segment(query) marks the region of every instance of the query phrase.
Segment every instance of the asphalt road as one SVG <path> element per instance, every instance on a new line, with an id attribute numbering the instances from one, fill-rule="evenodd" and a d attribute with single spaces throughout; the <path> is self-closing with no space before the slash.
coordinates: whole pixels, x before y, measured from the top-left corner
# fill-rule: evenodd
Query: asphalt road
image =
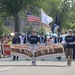
<path id="1" fill-rule="evenodd" d="M 19 61 L 12 61 L 12 57 L 6 58 L 4 58 L 0 59 L 0 75 L 75 75 L 75 61 L 72 62 L 72 66 L 71 67 L 67 66 L 67 62 L 64 56 L 62 58 L 59 62 L 56 58 L 57 57 L 45 57 L 47 56 L 43 57 L 45 60 L 43 60 L 45 61 L 39 60 L 43 58 L 41 56 L 38 61 L 36 62 L 37 66 L 33 66 L 31 65 L 31 61 L 27 61 L 23 58 L 22 60 L 20 57 Z"/>
<path id="2" fill-rule="evenodd" d="M 17 61 L 19 62 L 15 61 L 13 62 L 7 61 L 4 61 L 0 62 L 0 75 L 75 75 L 75 63 L 73 60 L 72 65 L 71 67 L 70 67 L 65 64 L 68 62 L 64 61 L 55 61 L 57 62 L 53 61 L 37 61 L 37 66 L 31 66 L 31 61 Z"/>

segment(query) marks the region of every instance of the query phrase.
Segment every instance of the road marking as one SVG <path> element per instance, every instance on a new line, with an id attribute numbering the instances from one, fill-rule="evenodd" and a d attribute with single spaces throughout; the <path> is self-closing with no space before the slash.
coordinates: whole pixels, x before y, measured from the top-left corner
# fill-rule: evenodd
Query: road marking
<path id="1" fill-rule="evenodd" d="M 5 71 L 10 69 L 12 68 L 3 68 L 5 69 L 0 69 L 0 72 Z"/>

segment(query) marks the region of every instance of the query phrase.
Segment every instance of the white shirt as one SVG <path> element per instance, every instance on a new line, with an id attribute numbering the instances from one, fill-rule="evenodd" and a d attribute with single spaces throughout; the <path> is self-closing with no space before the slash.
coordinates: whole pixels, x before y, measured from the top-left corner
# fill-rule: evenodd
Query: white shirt
<path id="1" fill-rule="evenodd" d="M 24 37 L 20 36 L 19 35 L 20 40 L 20 44 L 24 44 Z"/>

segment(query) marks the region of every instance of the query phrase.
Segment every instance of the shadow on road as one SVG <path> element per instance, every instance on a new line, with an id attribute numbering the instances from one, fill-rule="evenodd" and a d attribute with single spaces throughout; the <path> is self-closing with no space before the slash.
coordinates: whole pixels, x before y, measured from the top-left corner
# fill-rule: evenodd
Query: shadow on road
<path id="1" fill-rule="evenodd" d="M 38 65 L 34 66 L 30 65 L 0 65 L 0 67 L 5 67 L 3 66 L 9 67 L 7 66 L 11 67 L 9 66 L 16 67 L 69 67 L 66 65 Z"/>

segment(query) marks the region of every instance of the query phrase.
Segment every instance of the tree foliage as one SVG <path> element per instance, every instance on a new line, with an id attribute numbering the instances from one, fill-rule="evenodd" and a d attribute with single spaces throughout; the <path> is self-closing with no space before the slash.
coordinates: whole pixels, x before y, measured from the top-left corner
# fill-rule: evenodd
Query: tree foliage
<path id="1" fill-rule="evenodd" d="M 2 35 L 4 30 L 3 25 L 3 21 L 1 16 L 1 12 L 0 14 L 0 37 Z"/>
<path id="2" fill-rule="evenodd" d="M 74 16 L 75 12 L 75 0 L 47 0 L 45 3 L 46 7 L 42 6 L 45 11 L 49 16 L 53 17 L 54 21 L 57 13 L 58 14 L 60 27 L 60 30 L 65 29 L 66 30 L 70 28 L 74 29 L 75 27 L 70 27 L 73 26 L 74 25 L 75 21 L 75 14 Z M 73 24 L 73 25 L 72 25 L 72 24 Z"/>
<path id="3" fill-rule="evenodd" d="M 60 27 L 61 25 L 60 30 L 63 29 L 65 29 L 66 30 L 70 28 L 75 29 L 75 25 L 74 27 L 75 23 L 75 0 L 1 0 L 0 5 L 0 10 L 2 13 L 2 10 L 5 15 L 5 11 L 8 15 L 12 15 L 14 17 L 15 21 L 15 31 L 18 32 L 19 32 L 19 28 L 18 15 L 21 10 L 26 10 L 24 11 L 29 10 L 33 12 L 33 14 L 39 15 L 40 13 L 40 8 L 44 8 L 43 9 L 45 12 L 47 14 L 52 17 L 53 17 L 54 20 L 57 13 L 58 14 L 60 25 Z"/>
<path id="4" fill-rule="evenodd" d="M 5 27 L 4 22 L 2 17 L 3 17 L 0 12 L 0 39 L 2 35 L 2 34 L 6 34 L 10 33 L 10 29 L 9 31 L 6 26 Z"/>
<path id="5" fill-rule="evenodd" d="M 43 1 L 39 0 L 3 0 L 1 1 L 2 3 L 2 7 L 3 11 L 7 12 L 8 14 L 13 16 L 14 17 L 15 27 L 15 31 L 18 32 L 19 32 L 19 22 L 18 19 L 19 21 L 18 16 L 19 12 L 23 9 L 27 10 L 29 8 L 40 6 L 40 4 L 39 3 Z"/>

